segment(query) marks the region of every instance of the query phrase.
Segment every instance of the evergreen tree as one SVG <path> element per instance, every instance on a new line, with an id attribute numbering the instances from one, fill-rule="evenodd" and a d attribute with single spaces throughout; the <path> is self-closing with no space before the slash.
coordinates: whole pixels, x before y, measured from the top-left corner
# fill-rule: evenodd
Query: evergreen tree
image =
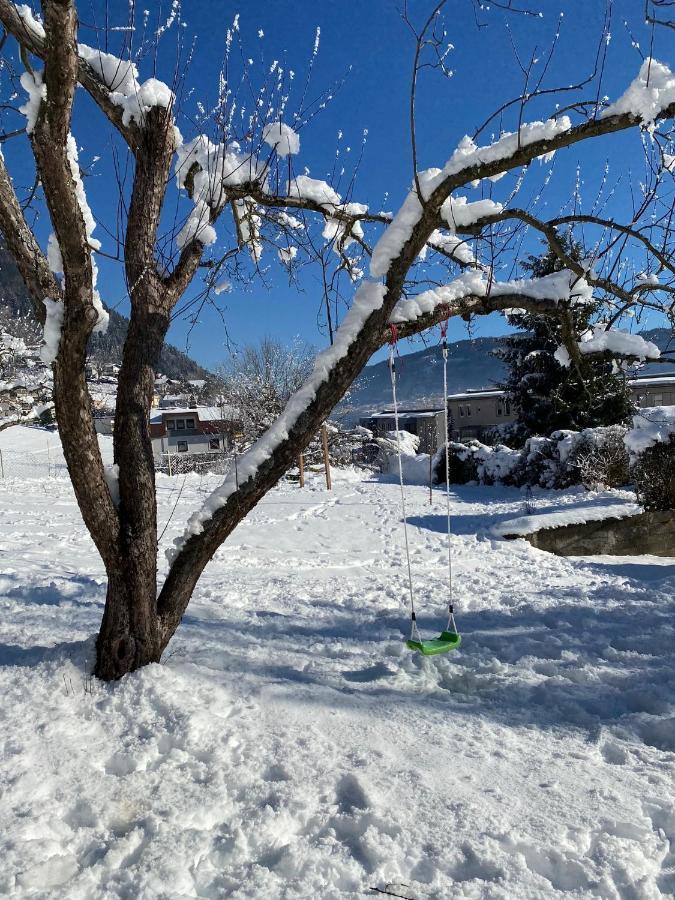
<path id="1" fill-rule="evenodd" d="M 617 372 L 611 360 L 590 358 L 584 361 L 583 380 L 574 366 L 564 367 L 555 358 L 556 349 L 563 343 L 560 323 L 555 317 L 523 313 L 510 317 L 510 322 L 520 331 L 504 338 L 501 348 L 494 352 L 508 367 L 508 376 L 501 386 L 518 415 L 517 425 L 513 430 L 513 443 L 519 443 L 533 435 L 548 435 L 559 429 L 580 430 L 587 427 L 617 424 L 627 419 L 633 410 L 626 378 Z M 549 249 L 540 256 L 530 255 L 522 265 L 534 277 L 542 277 L 565 268 L 559 258 Z M 594 303 L 571 307 L 573 327 L 578 338 L 588 329 L 596 309 Z M 560 234 L 559 238 L 568 256 L 577 261 L 583 258 L 583 249 L 569 234 Z"/>

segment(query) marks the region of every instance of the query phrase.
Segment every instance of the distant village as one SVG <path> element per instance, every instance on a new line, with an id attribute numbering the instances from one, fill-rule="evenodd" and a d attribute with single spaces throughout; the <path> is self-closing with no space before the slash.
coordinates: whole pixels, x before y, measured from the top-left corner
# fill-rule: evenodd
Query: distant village
<path id="1" fill-rule="evenodd" d="M 149 425 L 156 467 L 167 472 L 212 466 L 215 459 L 233 453 L 241 436 L 241 423 L 238 410 L 227 402 L 220 379 L 173 379 L 157 372 Z M 51 398 L 52 372 L 40 359 L 39 345 L 29 345 L 19 338 L 0 332 L 0 426 L 19 423 L 53 424 Z M 449 395 L 447 399 L 449 436 L 452 441 L 484 440 L 491 429 L 514 422 L 517 417 L 503 390 L 475 389 Z M 119 365 L 89 363 L 86 368 L 86 377 L 92 399 L 96 430 L 103 435 L 113 434 Z M 444 443 L 444 410 L 441 404 L 431 407 L 405 407 L 398 410 L 399 428 L 419 438 L 419 452 L 434 454 Z M 637 407 L 657 407 L 675 404 L 675 374 L 630 378 L 629 385 L 633 401 Z M 377 441 L 395 430 L 394 411 L 383 404 L 359 417 L 360 440 L 353 442 L 356 462 L 364 455 L 364 446 L 372 439 Z"/>

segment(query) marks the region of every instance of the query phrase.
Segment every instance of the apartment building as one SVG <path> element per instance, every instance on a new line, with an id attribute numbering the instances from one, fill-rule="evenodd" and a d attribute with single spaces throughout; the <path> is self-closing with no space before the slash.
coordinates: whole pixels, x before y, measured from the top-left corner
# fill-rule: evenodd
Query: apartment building
<path id="1" fill-rule="evenodd" d="M 515 422 L 517 418 L 517 412 L 506 397 L 504 391 L 497 389 L 472 389 L 447 396 L 448 410 L 448 424 L 451 440 L 464 441 L 481 437 L 486 429 Z M 442 409 L 404 409 L 399 412 L 399 425 L 401 429 L 420 435 L 420 452 L 433 452 L 444 443 L 444 418 Z M 629 385 L 634 403 L 639 407 L 667 406 L 675 405 L 675 373 L 661 376 L 644 376 L 631 379 Z M 360 419 L 360 424 L 380 436 L 395 429 L 393 410 L 384 410 Z"/>

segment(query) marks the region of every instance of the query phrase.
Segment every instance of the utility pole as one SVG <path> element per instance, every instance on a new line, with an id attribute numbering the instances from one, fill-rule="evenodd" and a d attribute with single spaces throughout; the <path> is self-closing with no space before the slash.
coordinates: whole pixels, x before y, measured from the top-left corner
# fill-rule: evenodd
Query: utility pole
<path id="1" fill-rule="evenodd" d="M 298 458 L 299 478 L 299 484 L 300 488 L 304 488 L 304 457 L 301 453 Z"/>

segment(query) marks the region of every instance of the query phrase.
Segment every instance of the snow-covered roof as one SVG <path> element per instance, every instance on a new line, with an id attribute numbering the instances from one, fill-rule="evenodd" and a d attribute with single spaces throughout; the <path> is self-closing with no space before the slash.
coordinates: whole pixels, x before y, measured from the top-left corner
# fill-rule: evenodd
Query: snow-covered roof
<path id="1" fill-rule="evenodd" d="M 196 416 L 201 421 L 216 421 L 234 419 L 237 415 L 237 410 L 231 406 L 225 405 L 221 407 L 206 406 L 192 407 L 170 407 L 157 410 L 155 414 L 151 417 L 150 422 L 154 424 L 160 424 L 165 415 L 176 416 L 174 415 Z"/>
<path id="2" fill-rule="evenodd" d="M 500 397 L 504 395 L 505 391 L 497 389 L 468 389 L 467 391 L 448 395 L 447 400 L 464 400 Z M 661 386 L 665 387 L 675 385 L 675 375 L 666 375 L 662 376 L 643 376 L 629 379 L 628 384 L 634 388 L 642 386 Z"/>
<path id="3" fill-rule="evenodd" d="M 412 417 L 419 418 L 432 418 L 443 412 L 442 408 L 438 409 L 426 410 L 407 409 L 397 411 L 399 418 L 408 418 Z M 367 416 L 364 418 L 375 419 L 380 418 L 391 419 L 395 415 L 393 410 L 384 410 Z"/>
<path id="4" fill-rule="evenodd" d="M 447 400 L 465 400 L 500 397 L 504 395 L 505 391 L 497 389 L 471 389 L 461 393 L 448 395 Z"/>
<path id="5" fill-rule="evenodd" d="M 643 376 L 628 380 L 631 387 L 650 386 L 668 386 L 675 385 L 675 375 L 667 375 L 663 376 Z"/>

